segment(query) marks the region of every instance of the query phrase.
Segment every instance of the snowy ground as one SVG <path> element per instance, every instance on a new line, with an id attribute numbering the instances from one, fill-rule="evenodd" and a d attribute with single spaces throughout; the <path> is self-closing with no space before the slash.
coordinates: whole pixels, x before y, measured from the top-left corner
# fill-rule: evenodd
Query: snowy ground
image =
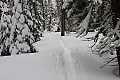
<path id="1" fill-rule="evenodd" d="M 115 67 L 111 67 L 107 66 L 101 69 L 100 66 L 104 65 L 102 64 L 104 58 L 101 58 L 95 55 L 91 54 L 88 47 L 92 45 L 92 42 L 85 41 L 81 41 L 84 39 L 76 38 L 75 39 L 75 34 L 68 35 L 64 37 L 62 37 L 61 38 L 60 33 L 55 33 L 53 32 L 49 33 L 45 32 L 44 35 L 44 36 L 41 41 L 34 44 L 39 51 L 38 53 L 21 55 L 17 56 L 7 57 L 1 57 L 0 60 L 0 80 L 119 80 L 120 78 L 117 77 L 112 74 L 112 72 Z M 93 35 L 91 34 L 92 35 L 87 35 L 89 36 Z"/>

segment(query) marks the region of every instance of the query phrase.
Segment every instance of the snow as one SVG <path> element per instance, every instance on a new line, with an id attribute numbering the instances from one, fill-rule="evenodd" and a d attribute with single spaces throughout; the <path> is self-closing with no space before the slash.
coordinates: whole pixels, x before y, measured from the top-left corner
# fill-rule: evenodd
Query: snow
<path id="1" fill-rule="evenodd" d="M 73 14 L 73 9 L 72 8 L 68 11 L 67 16 L 67 18 L 69 18 L 71 14 L 72 12 Z"/>
<path id="2" fill-rule="evenodd" d="M 26 44 L 28 43 L 21 43 L 23 44 L 18 44 L 17 47 L 19 51 L 20 49 L 23 53 L 25 51 L 26 52 L 30 50 L 30 47 Z"/>
<path id="3" fill-rule="evenodd" d="M 20 15 L 18 12 L 17 13 L 16 11 L 15 16 L 18 20 Z"/>
<path id="4" fill-rule="evenodd" d="M 80 33 L 76 36 L 79 37 L 80 36 L 81 37 L 85 37 L 83 36 L 87 35 L 87 31 L 90 20 L 91 13 L 92 11 L 93 5 L 92 5 L 89 11 L 89 12 L 84 20 L 80 23 L 78 33 Z"/>
<path id="5" fill-rule="evenodd" d="M 62 9 L 65 9 L 68 5 L 69 4 L 65 2 L 62 7 Z"/>
<path id="6" fill-rule="evenodd" d="M 30 20 L 28 20 L 28 25 L 31 26 L 33 25 L 33 22 Z"/>
<path id="7" fill-rule="evenodd" d="M 96 2 L 102 3 L 102 0 L 92 0 Z"/>
<path id="8" fill-rule="evenodd" d="M 19 3 L 19 0 L 14 0 L 14 4 L 16 8 L 17 7 Z"/>
<path id="9" fill-rule="evenodd" d="M 120 19 L 117 23 L 116 28 L 115 27 L 114 31 L 117 35 L 120 39 L 120 35 L 119 31 L 120 33 L 119 29 L 120 23 Z"/>
<path id="10" fill-rule="evenodd" d="M 105 57 L 101 58 L 95 55 L 91 54 L 88 47 L 89 47 L 93 44 L 92 43 L 91 41 L 84 41 L 83 42 L 84 38 L 75 38 L 76 34 L 72 33 L 63 37 L 61 37 L 59 32 L 57 33 L 53 32 L 49 33 L 50 32 L 44 32 L 42 39 L 42 40 L 34 44 L 34 45 L 39 51 L 38 53 L 19 55 L 20 56 L 5 57 L 1 57 L 0 60 L 0 65 L 1 63 L 0 70 L 0 80 L 119 80 L 119 78 L 113 75 L 112 72 L 116 67 L 111 67 L 107 66 L 103 68 L 101 68 L 99 67 L 103 65 L 103 61 Z M 93 32 L 86 36 L 88 37 L 93 36 Z"/>
<path id="11" fill-rule="evenodd" d="M 51 0 L 54 7 L 55 9 L 56 5 L 56 0 Z"/>
<path id="12" fill-rule="evenodd" d="M 78 80 L 75 78 L 77 78 L 76 74 L 77 74 L 75 69 L 73 63 L 71 52 L 72 51 L 68 49 L 65 45 L 61 38 L 59 40 L 60 44 L 64 51 L 63 50 L 64 58 L 64 62 L 65 60 L 64 64 L 65 70 L 66 68 L 65 74 L 67 74 L 66 79 L 69 80 Z"/>
<path id="13" fill-rule="evenodd" d="M 30 16 L 31 17 L 32 16 L 30 11 L 26 9 L 26 14 Z"/>
<path id="14" fill-rule="evenodd" d="M 24 15 L 22 14 L 21 13 L 20 19 L 20 23 L 24 23 L 25 21 Z"/>
<path id="15" fill-rule="evenodd" d="M 22 12 L 22 5 L 20 4 L 18 4 L 16 11 L 20 13 Z"/>
<path id="16" fill-rule="evenodd" d="M 4 7 L 2 7 L 2 11 L 5 12 L 7 12 L 8 11 L 7 4 L 3 3 Z"/>
<path id="17" fill-rule="evenodd" d="M 17 46 L 14 46 L 11 53 L 13 53 L 10 55 L 17 55 L 15 54 L 19 52 L 17 48 L 15 47 Z"/>
<path id="18" fill-rule="evenodd" d="M 62 7 L 64 10 L 69 4 L 69 2 L 73 2 L 73 0 L 63 0 L 64 3 Z"/>
<path id="19" fill-rule="evenodd" d="M 63 2 L 72 2 L 74 0 L 63 0 Z"/>

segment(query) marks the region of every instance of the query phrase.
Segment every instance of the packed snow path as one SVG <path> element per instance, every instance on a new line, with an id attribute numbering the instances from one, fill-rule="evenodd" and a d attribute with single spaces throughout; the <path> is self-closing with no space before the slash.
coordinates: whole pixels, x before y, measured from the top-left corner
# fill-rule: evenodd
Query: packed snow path
<path id="1" fill-rule="evenodd" d="M 62 63 L 63 65 L 62 65 L 62 68 L 64 72 L 63 73 L 65 74 L 63 76 L 64 76 L 64 80 L 79 80 L 77 79 L 77 73 L 76 72 L 75 66 L 74 66 L 73 59 L 72 59 L 71 50 L 66 47 L 64 42 L 63 42 L 62 37 L 51 36 L 50 33 L 48 33 L 48 36 L 52 38 L 55 38 L 60 41 L 59 42 L 58 45 L 60 45 L 63 50 L 63 52 L 56 56 L 62 55 L 63 56 L 63 58 L 59 57 L 59 58 L 57 58 L 58 60 L 57 60 L 58 62 L 57 63 Z M 59 61 L 62 60 L 62 62 Z M 56 76 L 57 78 L 58 76 Z M 62 60 L 62 59 L 64 59 Z M 61 59 L 60 58 L 61 58 Z M 60 59 L 60 60 L 59 59 Z M 63 61 L 64 60 L 64 61 Z M 57 67 L 57 66 L 56 66 Z"/>
<path id="2" fill-rule="evenodd" d="M 74 66 L 73 61 L 71 54 L 71 50 L 70 50 L 66 47 L 64 41 L 63 43 L 62 38 L 59 39 L 60 44 L 64 51 L 63 52 L 64 62 L 64 66 L 62 67 L 65 67 L 65 71 L 64 69 L 66 75 L 65 78 L 65 80 L 77 80 L 76 77 L 77 79 L 76 71 Z"/>
<path id="3" fill-rule="evenodd" d="M 106 67 L 102 69 L 100 69 L 100 66 L 103 65 L 103 60 L 97 56 L 93 55 L 92 55 L 90 51 L 88 51 L 88 48 L 91 44 L 91 42 L 85 41 L 81 41 L 84 39 L 75 38 L 75 34 L 67 35 L 65 37 L 61 37 L 60 34 L 61 33 L 50 32 L 52 33 L 45 32 L 44 35 L 44 37 L 42 37 L 42 40 L 34 44 L 38 50 L 39 51 L 38 53 L 19 55 L 20 56 L 2 57 L 0 59 L 0 80 L 119 80 L 119 78 L 114 76 L 112 73 L 113 67 Z M 93 34 L 89 35 L 90 36 Z"/>

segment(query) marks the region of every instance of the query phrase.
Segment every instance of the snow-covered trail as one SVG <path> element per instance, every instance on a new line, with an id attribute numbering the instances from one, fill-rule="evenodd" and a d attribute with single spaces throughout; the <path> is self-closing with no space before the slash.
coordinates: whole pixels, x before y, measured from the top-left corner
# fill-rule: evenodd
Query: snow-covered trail
<path id="1" fill-rule="evenodd" d="M 63 43 L 62 38 L 59 39 L 60 44 L 64 51 L 63 52 L 64 59 L 64 63 L 63 67 L 65 67 L 65 71 L 64 69 L 66 75 L 65 78 L 65 80 L 77 80 L 77 75 L 76 70 L 74 66 L 73 61 L 71 54 L 71 50 L 66 47 L 64 41 Z"/>
<path id="2" fill-rule="evenodd" d="M 55 72 L 56 76 L 52 77 L 55 78 L 55 80 L 57 79 L 56 78 L 59 80 L 61 80 L 61 78 L 58 78 L 60 74 L 62 76 L 62 80 L 79 80 L 77 78 L 77 74 L 74 64 L 71 52 L 71 50 L 66 47 L 64 41 L 63 41 L 61 36 L 52 36 L 51 33 L 48 33 L 48 37 L 55 39 L 60 42 L 57 44 L 60 45 L 60 46 L 62 50 L 63 51 L 58 54 L 56 54 L 56 62 L 57 66 L 56 64 L 56 69 L 57 75 Z M 62 70 L 62 73 L 64 74 L 62 74 L 58 71 Z M 58 65 L 59 63 L 59 67 L 61 67 L 61 69 L 59 68 L 58 70 Z"/>
<path id="3" fill-rule="evenodd" d="M 100 66 L 104 63 L 100 63 L 102 62 L 101 58 L 98 57 L 100 56 L 92 55 L 91 53 L 88 49 L 88 47 L 92 45 L 92 43 L 87 41 L 81 41 L 84 39 L 74 38 L 75 34 L 71 35 L 73 34 L 63 37 L 61 37 L 60 34 L 56 33 L 57 34 L 52 33 L 48 33 L 49 37 L 57 40 L 55 41 L 58 41 L 58 45 L 60 45 L 61 50 L 60 52 L 55 54 L 56 62 L 56 70 L 55 70 L 56 72 L 54 73 L 53 80 L 114 80 L 115 77 L 110 74 L 109 69 L 113 69 L 112 68 L 106 69 L 100 69 Z M 106 76 L 112 76 L 111 78 L 106 78 Z M 93 36 L 91 35 L 93 34 L 89 35 L 89 36 Z"/>
<path id="4" fill-rule="evenodd" d="M 20 56 L 4 57 L 0 57 L 0 80 L 119 80 L 119 78 L 115 77 L 110 71 L 114 70 L 112 69 L 114 68 L 108 68 L 108 67 L 104 69 L 100 69 L 100 66 L 104 64 L 103 63 L 101 64 L 102 59 L 97 56 L 91 54 L 88 50 L 87 46 L 91 46 L 91 42 L 85 41 L 81 41 L 82 39 L 77 38 L 73 37 L 77 34 L 66 35 L 65 37 L 61 37 L 60 34 L 61 33 L 51 32 L 52 33 L 45 32 L 44 35 L 44 37 L 42 37 L 42 40 L 34 44 L 34 45 L 38 50 L 39 51 L 38 53 L 19 55 Z"/>

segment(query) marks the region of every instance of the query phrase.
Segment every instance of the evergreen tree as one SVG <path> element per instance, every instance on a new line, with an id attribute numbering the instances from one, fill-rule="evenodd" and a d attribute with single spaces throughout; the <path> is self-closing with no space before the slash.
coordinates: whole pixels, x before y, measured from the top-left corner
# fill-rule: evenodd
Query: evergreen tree
<path id="1" fill-rule="evenodd" d="M 36 0 L 28 0 L 28 3 L 29 9 L 31 13 L 32 19 L 30 18 L 31 19 L 33 23 L 32 27 L 30 27 L 30 30 L 35 39 L 35 41 L 39 41 L 40 39 L 40 37 L 42 37 L 43 26 L 42 28 L 43 24 L 43 22 L 44 20 L 42 16 L 42 8 L 40 6 L 42 5 Z"/>
<path id="2" fill-rule="evenodd" d="M 15 0 L 14 3 L 13 13 L 12 20 L 12 25 L 10 39 L 11 44 L 10 47 L 9 51 L 12 55 L 17 54 L 25 53 L 36 52 L 35 48 L 33 47 L 32 43 L 36 41 L 35 40 L 34 37 L 30 31 L 29 27 L 32 27 L 33 23 L 32 20 L 28 19 L 31 18 L 31 13 L 28 8 L 27 1 L 28 0 Z"/>
<path id="3" fill-rule="evenodd" d="M 56 19 L 55 10 L 53 5 L 51 1 L 48 5 L 48 2 L 45 0 L 43 2 L 43 10 L 44 10 L 42 14 L 44 15 L 43 19 L 44 17 L 44 23 L 45 29 L 49 31 L 53 31 L 54 29 L 55 24 L 57 24 Z"/>
<path id="4" fill-rule="evenodd" d="M 44 30 L 46 29 L 47 21 L 48 9 L 48 4 L 46 0 L 43 0 L 43 6 L 42 4 L 43 8 L 43 12 L 42 12 L 44 20 L 43 24 Z"/>
<path id="5" fill-rule="evenodd" d="M 111 39 L 113 39 L 113 34 L 114 36 L 112 29 L 113 26 L 112 21 L 111 6 L 111 2 L 112 1 L 108 0 L 109 1 L 103 0 L 103 3 L 99 6 L 98 11 L 102 11 L 101 12 L 97 12 L 98 14 L 97 18 L 97 22 L 99 22 L 97 25 L 96 30 L 97 32 L 95 36 L 94 41 L 97 42 L 100 34 L 103 34 L 103 36 L 100 41 L 100 42 L 96 47 L 93 52 L 95 53 L 98 52 L 101 57 L 103 53 L 108 53 L 113 54 L 114 52 L 114 48 L 111 44 L 112 41 L 115 41 Z"/>
<path id="6" fill-rule="evenodd" d="M 53 26 L 55 26 L 55 16 L 54 12 L 55 14 L 55 9 L 53 8 L 53 4 L 51 3 L 49 3 L 48 7 L 47 20 L 46 19 L 47 23 L 46 21 L 46 27 L 48 31 L 52 31 L 53 30 Z"/>
<path id="7" fill-rule="evenodd" d="M 57 7 L 56 15 L 58 18 L 58 24 L 59 26 L 57 28 L 58 33 L 59 32 L 61 28 L 61 12 L 62 4 L 62 0 L 56 0 L 56 5 L 57 3 L 56 7 Z"/>
<path id="8" fill-rule="evenodd" d="M 14 55 L 24 53 L 31 53 L 36 52 L 36 50 L 34 46 L 32 44 L 40 40 L 40 38 L 42 30 L 42 21 L 44 21 L 43 16 L 42 18 L 41 5 L 37 0 L 11 0 L 9 1 L 5 0 L 5 2 L 1 1 L 0 2 L 0 34 L 0 50 L 1 56 Z"/>
<path id="9" fill-rule="evenodd" d="M 69 31 L 74 31 L 79 29 L 78 25 L 80 25 L 80 24 L 83 20 L 83 18 L 84 20 L 86 16 L 89 11 L 90 7 L 90 1 L 86 0 L 72 0 L 74 1 L 70 0 L 69 3 L 67 0 L 65 5 L 64 3 L 62 7 L 66 9 L 66 17 L 68 26 L 67 29 Z"/>
<path id="10" fill-rule="evenodd" d="M 89 19 L 93 19 L 94 20 L 90 22 L 92 23 L 88 22 L 91 24 L 91 23 L 95 26 L 94 28 L 96 31 L 97 32 L 94 37 L 90 38 L 96 42 L 94 43 L 96 44 L 91 47 L 96 46 L 93 49 L 93 53 L 96 54 L 101 55 L 99 56 L 103 56 L 103 54 L 109 54 L 114 55 L 116 52 L 117 56 L 118 57 L 110 58 L 110 59 L 106 64 L 101 67 L 103 67 L 109 63 L 113 61 L 116 62 L 118 62 L 119 67 L 120 65 L 120 56 L 119 58 L 120 52 L 119 53 L 120 47 L 119 48 L 120 43 L 119 37 L 120 33 L 119 35 L 120 31 L 119 33 L 120 26 L 119 28 L 120 24 L 120 19 L 119 21 L 120 15 L 120 10 L 118 8 L 119 6 L 118 5 L 120 4 L 116 3 L 120 1 L 114 0 L 102 0 L 102 4 L 96 3 L 94 5 L 95 8 L 92 9 L 92 11 L 94 11 L 90 16 L 92 17 Z M 90 30 L 84 30 L 83 32 L 79 31 L 81 32 L 79 36 L 78 34 L 79 37 L 82 33 L 83 34 L 89 31 Z M 85 23 L 83 22 L 88 20 L 85 19 L 88 17 L 86 17 L 81 24 Z M 94 16 L 93 18 L 93 14 L 97 14 Z M 90 29 L 90 26 L 88 26 L 88 29 Z M 95 43 L 99 42 L 98 44 Z M 119 70 L 120 72 L 120 67 Z"/>
<path id="11" fill-rule="evenodd" d="M 0 22 L 0 50 L 1 56 L 11 55 L 10 54 L 9 50 L 10 46 L 10 37 L 11 23 L 11 17 L 8 12 L 9 12 L 9 11 L 8 7 L 7 2 L 4 2 L 0 1 L 0 12 L 1 10 L 0 17 L 1 15 Z"/>

